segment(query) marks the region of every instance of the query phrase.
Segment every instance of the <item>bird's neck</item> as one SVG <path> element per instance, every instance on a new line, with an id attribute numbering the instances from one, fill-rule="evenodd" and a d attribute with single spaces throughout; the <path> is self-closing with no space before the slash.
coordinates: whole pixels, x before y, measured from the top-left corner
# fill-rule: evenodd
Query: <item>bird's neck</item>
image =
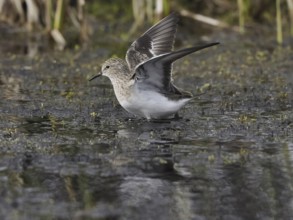
<path id="1" fill-rule="evenodd" d="M 121 75 L 119 78 L 111 79 L 111 82 L 113 86 L 115 94 L 118 100 L 121 101 L 130 95 L 131 95 L 131 90 L 133 83 L 130 77 L 123 77 L 122 79 Z"/>

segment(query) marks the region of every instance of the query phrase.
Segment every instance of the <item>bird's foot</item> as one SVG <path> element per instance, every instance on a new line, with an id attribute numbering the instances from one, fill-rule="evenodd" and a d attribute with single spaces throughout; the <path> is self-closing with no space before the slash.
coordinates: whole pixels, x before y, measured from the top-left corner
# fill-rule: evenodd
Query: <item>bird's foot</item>
<path id="1" fill-rule="evenodd" d="M 174 116 L 175 117 L 171 119 L 176 120 L 181 120 L 182 118 L 182 116 L 181 118 L 177 112 Z"/>

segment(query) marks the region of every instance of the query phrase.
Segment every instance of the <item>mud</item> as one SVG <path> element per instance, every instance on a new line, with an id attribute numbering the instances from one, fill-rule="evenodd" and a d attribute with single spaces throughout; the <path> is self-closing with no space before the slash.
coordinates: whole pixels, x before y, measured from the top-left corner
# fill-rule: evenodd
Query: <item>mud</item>
<path id="1" fill-rule="evenodd" d="M 174 64 L 174 79 L 176 85 L 192 92 L 197 98 L 180 112 L 181 119 L 157 123 L 135 118 L 119 106 L 108 79 L 102 78 L 90 83 L 86 80 L 98 71 L 102 62 L 113 54 L 123 54 L 128 41 L 117 41 L 118 37 L 109 37 L 116 43 L 104 45 L 104 38 L 87 48 L 68 49 L 64 52 L 42 51 L 28 57 L 28 50 L 15 50 L 1 54 L 0 65 L 0 213 L 1 219 L 289 219 L 293 218 L 292 200 L 293 196 L 293 150 L 292 123 L 293 54 L 290 42 L 282 46 L 277 46 L 272 39 L 251 34 L 243 35 L 216 30 L 206 38 L 210 41 L 220 41 L 221 45 L 187 57 Z M 198 43 L 198 39 L 184 37 L 179 34 L 180 48 Z"/>

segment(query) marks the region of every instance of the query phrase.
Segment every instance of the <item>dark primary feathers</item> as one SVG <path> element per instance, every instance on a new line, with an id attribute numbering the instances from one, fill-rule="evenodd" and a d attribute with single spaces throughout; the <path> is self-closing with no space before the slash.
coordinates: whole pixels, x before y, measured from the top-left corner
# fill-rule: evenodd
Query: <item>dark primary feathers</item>
<path id="1" fill-rule="evenodd" d="M 173 13 L 163 19 L 158 23 L 145 32 L 142 36 L 132 43 L 126 54 L 126 60 L 130 68 L 130 69 L 134 69 L 137 65 L 153 57 L 172 51 L 176 32 L 177 27 L 178 17 L 175 13 Z"/>
<path id="2" fill-rule="evenodd" d="M 150 59 L 141 64 L 136 68 L 132 77 L 136 82 L 137 86 L 142 90 L 154 90 L 162 92 L 160 93 L 172 94 L 185 95 L 178 89 L 172 84 L 171 76 L 172 68 L 172 63 L 177 60 L 189 54 L 200 50 L 209 47 L 219 44 L 218 42 L 214 43 L 211 43 L 199 46 L 197 46 L 163 54 Z"/>

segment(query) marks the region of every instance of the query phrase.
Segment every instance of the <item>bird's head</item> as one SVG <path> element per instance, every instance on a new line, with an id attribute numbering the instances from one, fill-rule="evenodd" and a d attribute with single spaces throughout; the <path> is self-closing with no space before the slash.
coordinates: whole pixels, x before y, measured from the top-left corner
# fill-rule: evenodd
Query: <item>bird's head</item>
<path id="1" fill-rule="evenodd" d="M 129 70 L 126 62 L 123 60 L 119 58 L 110 58 L 103 63 L 101 70 L 98 74 L 92 77 L 89 81 L 90 81 L 100 76 L 106 76 L 112 80 L 120 76 L 121 76 L 125 75 L 129 73 Z"/>

